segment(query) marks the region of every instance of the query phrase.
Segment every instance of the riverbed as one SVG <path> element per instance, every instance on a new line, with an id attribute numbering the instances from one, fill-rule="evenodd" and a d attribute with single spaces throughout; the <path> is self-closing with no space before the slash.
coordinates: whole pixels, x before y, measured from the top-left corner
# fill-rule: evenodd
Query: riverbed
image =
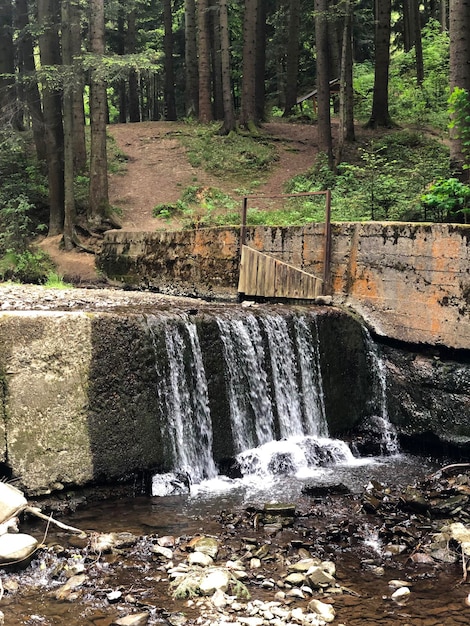
<path id="1" fill-rule="evenodd" d="M 264 486 L 223 479 L 201 486 L 189 495 L 161 497 L 138 496 L 91 502 L 61 516 L 60 520 L 87 531 L 85 539 L 49 527 L 44 538 L 45 524 L 28 520 L 26 528 L 45 544 L 29 566 L 21 572 L 1 572 L 4 594 L 0 605 L 7 625 L 81 625 L 110 626 L 117 618 L 134 613 L 147 613 L 147 624 L 181 625 L 227 623 L 244 615 L 246 611 L 214 610 L 208 598 L 174 600 L 168 577 L 168 561 L 152 551 L 157 541 L 169 537 L 174 539 L 171 560 L 174 565 L 187 561 L 191 539 L 198 535 L 215 537 L 220 545 L 216 565 L 239 559 L 246 565 L 247 577 L 244 581 L 253 601 L 270 602 L 281 589 L 288 566 L 306 555 L 334 562 L 336 585 L 328 590 L 314 589 L 313 596 L 333 605 L 336 615 L 333 623 L 354 626 L 375 624 L 425 626 L 467 624 L 470 619 L 470 608 L 465 604 L 470 588 L 462 579 L 462 565 L 459 558 L 453 563 L 434 561 L 430 563 L 413 562 L 411 556 L 421 549 L 411 540 L 406 545 L 406 533 L 420 533 L 423 542 L 445 522 L 400 509 L 381 517 L 363 505 L 368 486 L 395 480 L 390 499 L 414 480 L 434 472 L 437 466 L 429 460 L 400 455 L 395 457 L 364 460 L 356 465 L 318 470 L 302 480 L 280 476 Z M 272 502 L 295 502 L 295 516 L 289 524 L 278 526 L 262 522 L 263 505 Z M 92 537 L 111 532 L 129 534 L 129 544 L 98 554 L 91 549 Z M 75 565 L 87 577 L 78 588 L 58 600 L 57 593 L 62 588 Z M 391 599 L 394 579 L 407 584 L 411 592 L 405 603 L 399 603 Z M 285 605 L 290 609 L 307 606 L 310 596 L 286 598 Z M 399 554 L 392 554 L 387 546 L 399 535 L 406 548 Z M 252 554 L 257 551 L 263 554 L 258 568 L 249 569 Z M 69 494 L 70 510 L 80 502 L 80 494 Z M 336 493 L 340 484 L 348 493 Z M 65 497 L 61 507 L 67 509 Z"/>

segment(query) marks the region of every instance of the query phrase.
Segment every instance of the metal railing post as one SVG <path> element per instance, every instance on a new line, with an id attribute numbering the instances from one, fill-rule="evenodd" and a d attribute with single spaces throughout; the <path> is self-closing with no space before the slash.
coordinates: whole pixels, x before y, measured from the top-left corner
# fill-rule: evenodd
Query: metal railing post
<path id="1" fill-rule="evenodd" d="M 243 199 L 242 206 L 241 228 L 240 231 L 240 256 L 242 251 L 243 246 L 246 245 L 246 237 L 247 215 L 248 197 L 245 196 Z"/>
<path id="2" fill-rule="evenodd" d="M 328 188 L 326 192 L 325 226 L 324 258 L 323 285 L 323 295 L 328 293 L 330 286 L 330 272 L 331 250 L 331 192 Z"/>

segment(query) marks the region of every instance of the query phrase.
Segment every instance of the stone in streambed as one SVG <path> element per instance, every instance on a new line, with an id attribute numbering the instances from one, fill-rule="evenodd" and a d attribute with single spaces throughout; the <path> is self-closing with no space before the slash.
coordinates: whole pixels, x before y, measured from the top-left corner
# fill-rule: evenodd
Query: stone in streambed
<path id="1" fill-rule="evenodd" d="M 20 562 L 29 558 L 35 551 L 38 545 L 37 539 L 27 534 L 5 534 L 0 536 L 0 562 L 3 563 Z"/>
<path id="2" fill-rule="evenodd" d="M 148 611 L 129 615 L 117 619 L 111 623 L 111 626 L 144 626 L 148 623 L 149 615 Z"/>

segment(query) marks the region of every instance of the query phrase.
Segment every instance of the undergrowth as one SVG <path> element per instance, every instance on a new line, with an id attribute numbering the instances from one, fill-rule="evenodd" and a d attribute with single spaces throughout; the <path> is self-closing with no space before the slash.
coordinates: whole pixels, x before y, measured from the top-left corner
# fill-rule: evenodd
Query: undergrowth
<path id="1" fill-rule="evenodd" d="M 219 134 L 220 123 L 204 125 L 187 123 L 187 133 L 180 136 L 180 140 L 187 149 L 189 161 L 193 167 L 202 168 L 211 173 L 226 179 L 236 179 L 240 181 L 258 181 L 265 177 L 270 168 L 277 159 L 275 145 L 262 135 L 254 136 L 233 132 L 225 136 Z"/>

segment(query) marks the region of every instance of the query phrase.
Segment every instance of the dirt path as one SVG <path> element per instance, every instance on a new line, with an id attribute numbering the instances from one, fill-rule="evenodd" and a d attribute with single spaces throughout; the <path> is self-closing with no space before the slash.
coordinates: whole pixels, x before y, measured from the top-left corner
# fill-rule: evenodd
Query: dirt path
<path id="1" fill-rule="evenodd" d="M 122 210 L 123 229 L 130 231 L 154 231 L 159 228 L 166 229 L 179 227 L 177 220 L 170 223 L 153 217 L 152 213 L 155 206 L 161 203 L 172 203 L 177 201 L 186 187 L 196 182 L 200 185 L 216 187 L 237 198 L 236 190 L 240 185 L 237 181 L 227 182 L 209 174 L 202 169 L 194 168 L 188 161 L 186 150 L 179 140 L 177 134 L 185 131 L 185 123 L 171 122 L 144 122 L 133 124 L 120 124 L 109 126 L 108 130 L 127 159 L 122 172 L 109 175 L 109 189 L 110 203 Z M 277 121 L 264 124 L 262 132 L 274 139 L 278 159 L 264 183 L 258 188 L 257 193 L 269 195 L 283 193 L 285 182 L 295 175 L 305 171 L 313 164 L 318 153 L 316 126 Z M 40 245 L 51 257 L 57 266 L 57 273 L 76 284 L 100 283 L 100 277 L 96 272 L 94 255 L 78 251 L 66 252 L 60 249 L 60 237 L 44 239 Z"/>
<path id="2" fill-rule="evenodd" d="M 175 135 L 176 132 L 184 132 L 184 124 L 168 122 L 146 122 L 138 124 L 120 124 L 109 127 L 109 131 L 120 149 L 128 158 L 124 174 L 110 174 L 110 202 L 123 210 L 123 229 L 132 231 L 151 230 L 168 227 L 168 223 L 158 220 L 152 216 L 152 210 L 157 204 L 174 202 L 179 199 L 183 190 L 197 180 L 200 185 L 217 187 L 236 196 L 237 182 L 231 184 L 216 178 L 203 170 L 192 167 L 188 160 L 185 149 Z M 275 139 L 278 156 L 278 160 L 267 179 L 259 188 L 259 193 L 268 194 L 282 193 L 285 182 L 295 175 L 308 169 L 313 163 L 318 152 L 316 137 L 317 131 L 315 126 L 277 122 L 272 122 L 263 125 L 263 132 Z"/>

